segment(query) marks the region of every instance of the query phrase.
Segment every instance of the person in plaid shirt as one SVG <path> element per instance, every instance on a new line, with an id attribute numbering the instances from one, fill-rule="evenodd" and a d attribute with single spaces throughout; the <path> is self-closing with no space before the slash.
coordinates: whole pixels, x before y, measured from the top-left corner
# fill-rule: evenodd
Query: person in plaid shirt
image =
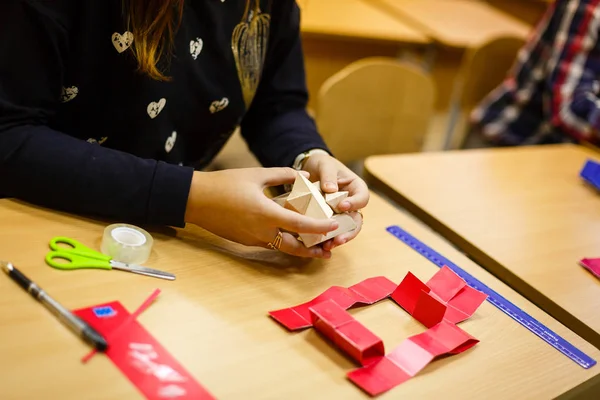
<path id="1" fill-rule="evenodd" d="M 516 61 L 505 81 L 487 96 L 471 113 L 471 130 L 463 147 L 468 148 L 479 147 L 545 144 L 568 142 L 577 143 L 587 142 L 596 145 L 600 144 L 600 42 L 598 38 L 600 26 L 600 0 L 554 0 L 519 53 Z"/>

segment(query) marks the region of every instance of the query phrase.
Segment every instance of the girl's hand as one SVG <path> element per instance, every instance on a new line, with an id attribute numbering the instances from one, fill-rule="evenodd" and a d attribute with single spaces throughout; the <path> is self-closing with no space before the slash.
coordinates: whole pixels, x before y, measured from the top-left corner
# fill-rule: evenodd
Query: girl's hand
<path id="1" fill-rule="evenodd" d="M 351 240 L 358 235 L 361 229 L 363 221 L 362 214 L 358 211 L 367 205 L 369 200 L 369 190 L 365 182 L 341 162 L 330 155 L 322 154 L 314 154 L 307 159 L 303 166 L 303 170 L 309 172 L 312 181 L 320 181 L 321 189 L 324 193 L 330 193 L 338 191 L 349 191 L 348 198 L 343 201 L 338 207 L 343 212 L 349 211 L 358 227 L 354 230 L 338 236 L 322 244 L 322 248 L 328 252 L 334 248 Z"/>
<path id="2" fill-rule="evenodd" d="M 280 230 L 299 233 L 326 233 L 337 229 L 338 225 L 336 221 L 311 218 L 281 207 L 264 194 L 264 189 L 270 186 L 276 186 L 293 183 L 298 172 L 290 168 L 244 168 L 210 172 L 194 172 L 185 216 L 186 222 L 195 224 L 223 238 L 246 245 L 266 247 L 275 240 Z M 329 258 L 332 253 L 319 246 L 307 248 L 290 233 L 283 232 L 280 251 L 300 257 Z"/>

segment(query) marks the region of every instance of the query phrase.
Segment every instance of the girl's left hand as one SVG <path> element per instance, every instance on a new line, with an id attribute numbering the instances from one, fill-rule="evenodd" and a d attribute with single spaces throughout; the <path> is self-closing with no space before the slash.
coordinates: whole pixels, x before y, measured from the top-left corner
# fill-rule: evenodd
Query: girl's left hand
<path id="1" fill-rule="evenodd" d="M 324 250 L 328 251 L 349 241 L 356 237 L 361 229 L 363 220 L 362 214 L 358 211 L 366 206 L 369 200 L 369 190 L 365 182 L 346 166 L 338 160 L 329 155 L 323 154 L 314 154 L 307 159 L 302 168 L 305 171 L 309 172 L 311 181 L 320 181 L 321 189 L 324 193 L 332 193 L 338 191 L 349 191 L 348 197 L 337 207 L 344 212 L 348 211 L 353 218 L 357 226 L 355 230 L 345 233 L 323 243 L 321 245 Z"/>

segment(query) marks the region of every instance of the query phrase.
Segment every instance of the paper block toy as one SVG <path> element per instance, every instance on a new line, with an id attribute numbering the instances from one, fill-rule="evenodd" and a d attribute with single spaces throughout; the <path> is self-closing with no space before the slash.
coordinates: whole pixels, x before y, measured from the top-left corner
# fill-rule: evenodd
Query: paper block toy
<path id="1" fill-rule="evenodd" d="M 370 395 L 374 396 L 389 390 L 414 376 L 436 357 L 447 354 L 457 354 L 474 346 L 479 341 L 455 325 L 471 316 L 488 295 L 471 288 L 448 267 L 444 266 L 425 284 L 409 272 L 398 286 L 385 277 L 370 278 L 348 288 L 334 286 L 308 302 L 292 307 L 269 312 L 270 316 L 289 330 L 294 331 L 312 326 L 339 348 L 364 367 L 348 372 L 348 378 Z M 385 355 L 384 342 L 345 310 L 358 303 L 373 304 L 389 296 L 429 330 L 408 338 L 389 354 Z"/>
<path id="2" fill-rule="evenodd" d="M 580 261 L 580 265 L 582 266 L 592 273 L 595 277 L 600 278 L 600 258 L 585 258 Z"/>
<path id="3" fill-rule="evenodd" d="M 406 276 L 391 295 L 392 299 L 403 308 L 417 320 L 427 327 L 432 327 L 444 319 L 456 324 L 469 318 L 487 297 L 487 295 L 472 288 L 449 268 L 444 266 L 425 284 L 410 272 Z"/>
<path id="4" fill-rule="evenodd" d="M 595 189 L 600 190 L 600 164 L 596 162 L 591 160 L 587 160 L 583 168 L 580 172 L 580 177 L 584 179 L 587 183 L 594 187 Z"/>
<path id="5" fill-rule="evenodd" d="M 195 380 L 193 376 L 136 320 L 136 315 L 145 309 L 158 294 L 156 290 L 151 297 L 134 313 L 130 314 L 126 308 L 118 301 L 98 305 L 77 310 L 73 312 L 88 323 L 107 339 L 108 347 L 105 354 L 115 365 L 137 388 L 147 399 L 156 400 L 167 398 L 205 400 L 214 400 L 213 396 Z"/>
<path id="6" fill-rule="evenodd" d="M 356 224 L 351 216 L 347 213 L 341 213 L 337 208 L 341 201 L 348 197 L 348 192 L 344 191 L 329 193 L 324 195 L 320 188 L 320 182 L 311 183 L 306 177 L 298 173 L 291 192 L 272 198 L 276 203 L 290 210 L 318 219 L 326 219 L 333 218 L 338 222 L 339 228 L 325 235 L 319 234 L 308 234 L 302 233 L 298 235 L 306 247 L 311 247 L 315 245 L 326 241 L 346 232 L 356 229 Z"/>
<path id="7" fill-rule="evenodd" d="M 351 286 L 347 288 L 336 286 L 331 287 L 321 294 L 308 302 L 293 307 L 268 312 L 271 317 L 291 331 L 310 327 L 313 325 L 309 308 L 324 301 L 331 300 L 344 309 L 347 309 L 357 304 L 373 304 L 388 297 L 393 292 L 397 285 L 385 277 L 373 277 Z"/>
<path id="8" fill-rule="evenodd" d="M 378 395 L 395 387 L 416 375 L 432 361 L 437 357 L 448 354 L 457 354 L 463 352 L 476 345 L 479 341 L 454 324 L 444 320 L 426 331 L 406 339 L 389 354 L 361 368 L 351 371 L 347 375 L 352 382 L 372 396 Z"/>
<path id="9" fill-rule="evenodd" d="M 322 302 L 309 308 L 312 323 L 316 330 L 318 331 L 330 340 L 347 354 L 362 365 L 367 365 L 385 355 L 383 341 L 350 315 L 346 310 L 330 299 Z"/>

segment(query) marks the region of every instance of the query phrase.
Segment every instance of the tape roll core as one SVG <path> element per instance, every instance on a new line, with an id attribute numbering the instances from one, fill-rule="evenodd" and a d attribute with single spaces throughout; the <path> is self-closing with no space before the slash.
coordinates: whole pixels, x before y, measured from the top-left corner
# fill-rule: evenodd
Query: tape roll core
<path id="1" fill-rule="evenodd" d="M 142 246 L 146 241 L 144 234 L 134 229 L 126 227 L 117 227 L 111 231 L 111 235 L 115 241 L 123 245 L 134 246 Z"/>
<path id="2" fill-rule="evenodd" d="M 142 264 L 148 260 L 152 248 L 153 238 L 149 233 L 138 227 L 127 224 L 113 224 L 105 228 L 101 248 L 102 253 L 111 257 L 113 260 L 130 264 Z"/>

